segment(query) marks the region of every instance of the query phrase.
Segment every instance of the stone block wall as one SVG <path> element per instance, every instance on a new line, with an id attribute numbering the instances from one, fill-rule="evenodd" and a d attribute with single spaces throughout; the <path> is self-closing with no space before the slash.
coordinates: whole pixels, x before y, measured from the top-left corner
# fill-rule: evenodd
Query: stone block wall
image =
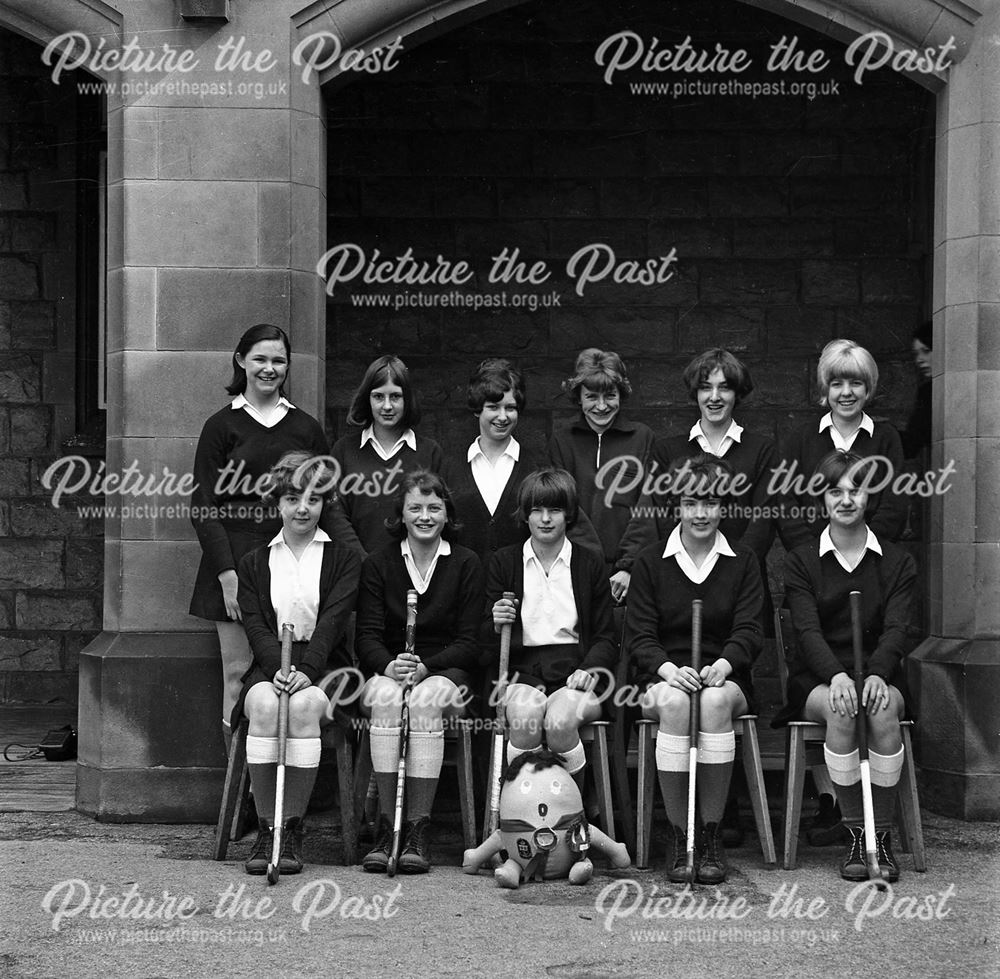
<path id="1" fill-rule="evenodd" d="M 425 413 L 421 431 L 461 453 L 478 431 L 465 409 L 465 383 L 483 356 L 509 355 L 527 372 L 529 401 L 517 437 L 541 450 L 555 427 L 574 415 L 559 389 L 581 347 L 615 349 L 626 358 L 635 391 L 627 411 L 662 435 L 686 431 L 696 418 L 680 376 L 691 356 L 713 345 L 727 346 L 753 370 L 757 389 L 736 413 L 741 425 L 776 437 L 817 413 L 814 375 L 819 352 L 829 339 L 848 336 L 870 348 L 880 365 L 880 394 L 869 411 L 904 427 L 917 387 L 910 352 L 911 333 L 930 309 L 934 102 L 930 93 L 890 70 L 854 83 L 841 44 L 736 0 L 632 0 L 619 4 L 560 1 L 519 5 L 400 55 L 396 70 L 347 85 L 328 98 L 328 248 L 351 242 L 384 262 L 411 250 L 416 261 L 467 261 L 475 276 L 459 293 L 559 293 L 558 307 L 466 309 L 394 304 L 400 292 L 430 301 L 447 287 L 354 281 L 337 284 L 328 302 L 327 422 L 332 438 L 344 433 L 349 400 L 366 364 L 380 352 L 397 352 L 413 370 Z M 605 38 L 628 29 L 643 39 L 644 51 L 667 49 L 689 37 L 692 48 L 714 52 L 716 43 L 749 52 L 754 66 L 743 75 L 623 72 L 606 85 L 595 55 Z M 600 241 L 620 260 L 649 261 L 677 249 L 673 278 L 647 287 L 604 279 L 577 295 L 565 263 L 579 248 Z M 651 94 L 628 86 L 681 80 L 722 81 L 737 76 L 742 83 L 814 80 L 828 95 Z M 802 50 L 824 49 L 831 65 L 818 76 L 766 71 L 771 45 L 794 33 Z M 543 286 L 488 283 L 491 257 L 516 247 L 527 266 L 543 260 L 553 274 Z"/>
<path id="2" fill-rule="evenodd" d="M 64 452 L 64 443 L 76 434 L 76 294 L 77 176 L 75 85 L 52 86 L 37 45 L 0 29 L 0 375 L 0 702 L 76 700 L 78 653 L 100 631 L 103 587 L 103 519 L 80 517 L 72 503 L 55 510 L 39 480 L 50 463 Z"/>

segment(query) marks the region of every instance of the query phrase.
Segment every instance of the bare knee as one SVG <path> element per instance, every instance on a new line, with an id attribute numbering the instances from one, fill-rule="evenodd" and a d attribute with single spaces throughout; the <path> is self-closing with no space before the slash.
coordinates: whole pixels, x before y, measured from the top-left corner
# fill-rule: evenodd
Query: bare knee
<path id="1" fill-rule="evenodd" d="M 397 681 L 383 676 L 370 677 L 363 688 L 361 701 L 362 712 L 371 717 L 374 726 L 387 727 L 398 726 L 402 702 L 402 689 Z"/>
<path id="2" fill-rule="evenodd" d="M 700 694 L 700 729 L 707 732 L 721 733 L 732 729 L 732 719 L 734 706 L 732 692 L 724 685 L 723 687 L 704 687 Z"/>
<path id="3" fill-rule="evenodd" d="M 540 744 L 542 727 L 546 708 L 546 698 L 542 692 L 525 684 L 515 684 L 508 688 L 505 706 L 505 715 L 512 743 L 517 747 L 533 747 Z"/>
<path id="4" fill-rule="evenodd" d="M 294 694 L 289 700 L 289 733 L 293 738 L 319 737 L 321 721 L 325 714 L 329 701 L 323 691 L 313 685 Z"/>

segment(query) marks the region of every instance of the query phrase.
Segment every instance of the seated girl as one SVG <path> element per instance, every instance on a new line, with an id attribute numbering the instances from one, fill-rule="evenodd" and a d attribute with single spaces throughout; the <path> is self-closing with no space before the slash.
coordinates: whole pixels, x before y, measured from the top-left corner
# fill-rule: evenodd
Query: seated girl
<path id="1" fill-rule="evenodd" d="M 426 873 L 430 867 L 430 819 L 443 757 L 443 719 L 462 716 L 469 699 L 478 655 L 478 631 L 483 603 L 483 573 L 477 556 L 447 540 L 455 526 L 455 510 L 443 478 L 425 469 L 404 475 L 396 500 L 396 516 L 388 529 L 400 539 L 370 554 L 362 566 L 357 618 L 356 651 L 367 680 L 362 691 L 362 712 L 371 719 L 370 737 L 372 764 L 377 784 L 381 816 L 374 848 L 364 857 L 363 866 L 367 872 L 386 872 L 390 852 L 397 783 L 403 689 L 409 685 L 409 736 L 405 790 L 405 833 L 397 866 L 401 873 Z M 418 592 L 415 654 L 405 651 L 406 599 L 411 588 Z"/>
<path id="2" fill-rule="evenodd" d="M 660 785 L 674 844 L 666 866 L 673 882 L 685 882 L 688 781 L 690 762 L 690 697 L 700 697 L 697 785 L 701 828 L 695 845 L 697 882 L 716 885 L 726 879 L 727 867 L 720 828 L 735 757 L 734 718 L 746 712 L 752 700 L 751 667 L 762 646 L 763 587 L 757 558 L 745 544 L 731 545 L 718 529 L 722 515 L 726 481 L 732 479 L 732 470 L 724 460 L 700 454 L 687 461 L 688 476 L 672 473 L 679 495 L 679 521 L 667 539 L 640 551 L 633 569 L 627 612 L 630 657 L 637 684 L 645 690 L 642 704 L 643 716 L 659 721 L 655 754 Z M 702 667 L 696 672 L 691 665 L 692 601 L 702 600 Z"/>
<path id="3" fill-rule="evenodd" d="M 238 598 L 253 659 L 243 679 L 243 688 L 231 718 L 234 729 L 244 713 L 248 719 L 247 760 L 258 817 L 258 835 L 245 866 L 247 874 L 264 874 L 271 856 L 278 752 L 278 707 L 280 693 L 289 692 L 282 844 L 279 868 L 283 875 L 302 871 L 303 818 L 315 780 L 320 758 L 320 724 L 331 702 L 316 683 L 329 669 L 350 668 L 352 662 L 343 637 L 356 600 L 361 562 L 355 551 L 334 542 L 317 524 L 332 495 L 332 473 L 306 451 L 287 452 L 271 470 L 268 502 L 277 504 L 283 528 L 266 546 L 253 550 L 240 561 Z M 286 674 L 281 671 L 281 626 L 286 623 L 294 626 L 291 670 Z"/>
<path id="4" fill-rule="evenodd" d="M 578 517 L 578 503 L 574 479 L 565 470 L 543 469 L 526 476 L 518 491 L 518 511 L 531 535 L 525 543 L 502 548 L 490 562 L 487 577 L 487 603 L 496 633 L 506 624 L 512 625 L 510 676 L 505 705 L 509 736 L 507 762 L 544 744 L 566 758 L 566 768 L 582 787 L 585 756 L 578 728 L 602 716 L 599 695 L 606 692 L 617 661 L 610 592 L 601 555 L 595 550 L 574 545 L 566 536 Z M 515 600 L 503 598 L 503 592 L 514 592 Z"/>
<path id="5" fill-rule="evenodd" d="M 786 705 L 775 720 L 776 724 L 799 718 L 826 724 L 825 759 L 850 840 L 839 868 L 845 880 L 867 880 L 859 758 L 855 719 L 859 709 L 866 713 L 878 862 L 886 879 L 896 881 L 900 872 L 891 848 L 890 828 L 903 758 L 900 724 L 905 708 L 902 659 L 912 649 L 911 618 L 916 569 L 911 555 L 877 536 L 865 523 L 867 495 L 860 487 L 873 463 L 853 453 L 835 452 L 824 458 L 816 471 L 822 478 L 828 522 L 818 541 L 800 545 L 785 557 L 786 598 L 798 643 L 798 654 L 790 666 Z M 853 649 L 849 594 L 856 590 L 862 592 L 865 677 L 860 705 L 852 676 Z"/>

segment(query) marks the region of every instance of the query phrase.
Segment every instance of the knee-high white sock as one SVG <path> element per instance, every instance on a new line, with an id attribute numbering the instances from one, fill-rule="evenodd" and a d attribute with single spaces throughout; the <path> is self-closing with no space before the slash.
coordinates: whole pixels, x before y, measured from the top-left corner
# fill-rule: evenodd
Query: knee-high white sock
<path id="1" fill-rule="evenodd" d="M 686 832 L 686 824 L 688 780 L 690 765 L 690 740 L 688 736 L 671 735 L 659 730 L 656 739 L 655 758 L 661 792 L 668 818 L 672 826 L 679 827 L 682 832 Z"/>
<path id="2" fill-rule="evenodd" d="M 860 781 L 861 775 L 859 753 L 857 749 L 844 754 L 835 753 L 824 744 L 824 756 L 831 780 L 834 786 L 837 800 L 840 805 L 843 823 L 851 825 L 860 825 L 863 819 L 863 810 L 862 793 Z"/>
<path id="3" fill-rule="evenodd" d="M 891 755 L 884 755 L 869 750 L 869 759 L 872 787 L 873 806 L 875 825 L 878 830 L 889 829 L 892 823 L 897 795 L 897 790 L 904 759 L 904 750 L 901 744 L 898 751 Z"/>

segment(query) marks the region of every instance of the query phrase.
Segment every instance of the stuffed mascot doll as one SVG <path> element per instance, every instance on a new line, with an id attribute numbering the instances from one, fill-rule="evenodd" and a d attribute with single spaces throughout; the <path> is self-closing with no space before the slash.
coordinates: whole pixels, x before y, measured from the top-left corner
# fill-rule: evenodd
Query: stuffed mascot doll
<path id="1" fill-rule="evenodd" d="M 575 781 L 562 765 L 562 756 L 541 748 L 518 756 L 508 768 L 501 791 L 499 828 L 477 848 L 464 851 L 463 872 L 475 875 L 482 864 L 499 853 L 505 861 L 494 871 L 498 886 L 516 890 L 522 880 L 568 878 L 571 884 L 586 884 L 593 876 L 593 865 L 587 853 L 590 847 L 607 856 L 614 868 L 625 869 L 631 864 L 625 845 L 614 841 L 599 829 L 588 825 L 583 810 L 582 797 Z"/>

